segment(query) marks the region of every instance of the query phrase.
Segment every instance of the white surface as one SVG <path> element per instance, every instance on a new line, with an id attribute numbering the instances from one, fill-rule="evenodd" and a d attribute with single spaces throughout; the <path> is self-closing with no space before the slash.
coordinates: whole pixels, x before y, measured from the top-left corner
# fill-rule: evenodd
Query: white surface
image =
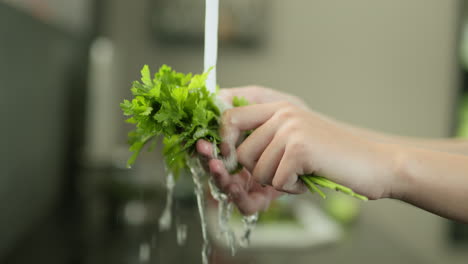
<path id="1" fill-rule="evenodd" d="M 208 71 L 212 66 L 213 68 L 207 77 L 206 85 L 209 91 L 213 93 L 216 91 L 216 64 L 217 60 L 218 38 L 218 22 L 219 0 L 206 0 L 205 23 L 205 35 L 204 58 L 204 72 Z"/>

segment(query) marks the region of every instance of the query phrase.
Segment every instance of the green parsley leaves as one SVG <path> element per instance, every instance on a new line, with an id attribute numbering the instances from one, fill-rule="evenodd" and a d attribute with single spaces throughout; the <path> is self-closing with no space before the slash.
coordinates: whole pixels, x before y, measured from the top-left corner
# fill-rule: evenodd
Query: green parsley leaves
<path id="1" fill-rule="evenodd" d="M 220 143 L 220 137 L 218 131 L 219 126 L 220 112 L 214 101 L 214 95 L 209 92 L 204 84 L 208 74 L 196 75 L 179 73 L 164 64 L 152 78 L 149 67 L 145 65 L 141 71 L 141 82 L 135 81 L 132 86 L 131 91 L 134 97 L 131 101 L 125 100 L 120 105 L 124 115 L 131 117 L 125 121 L 136 125 L 136 129 L 129 133 L 130 150 L 133 154 L 128 161 L 128 166 L 132 165 L 145 145 L 159 135 L 163 135 L 163 152 L 167 166 L 175 175 L 179 175 L 180 171 L 186 167 L 186 154 L 194 153 L 196 140 L 205 139 L 211 142 Z"/>

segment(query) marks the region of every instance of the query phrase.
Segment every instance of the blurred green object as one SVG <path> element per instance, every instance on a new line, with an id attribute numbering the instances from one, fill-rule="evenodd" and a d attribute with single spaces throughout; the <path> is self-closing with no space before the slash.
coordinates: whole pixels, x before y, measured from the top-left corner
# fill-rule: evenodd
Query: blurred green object
<path id="1" fill-rule="evenodd" d="M 335 194 L 329 196 L 324 202 L 323 208 L 328 214 L 328 215 L 334 219 L 338 222 L 345 225 L 350 224 L 357 216 L 359 212 L 360 205 L 358 200 L 354 199 L 351 197 L 339 194 Z"/>
<path id="2" fill-rule="evenodd" d="M 465 94 L 462 99 L 461 102 L 459 111 L 459 120 L 458 124 L 459 124 L 457 133 L 457 137 L 462 138 L 468 138 L 468 94 Z"/>
<path id="3" fill-rule="evenodd" d="M 297 217 L 294 212 L 292 205 L 294 199 L 288 196 L 282 196 L 277 199 L 271 202 L 271 203 L 267 210 L 260 213 L 258 222 L 259 224 L 282 223 L 294 224 L 301 225 L 298 221 Z M 243 215 L 237 210 L 233 210 L 232 218 L 240 221 Z"/>
<path id="4" fill-rule="evenodd" d="M 459 105 L 458 114 L 456 137 L 461 138 L 468 138 L 468 93 L 465 93 L 462 97 Z M 457 243 L 464 244 L 468 243 L 468 226 L 454 222 L 450 222 L 451 225 L 450 230 L 450 235 L 452 242 Z M 465 65 L 465 70 L 468 69 L 468 45 L 464 45 L 465 47 L 465 55 L 463 62 L 465 62 L 464 67 Z M 468 40 L 468 34 L 464 37 Z"/>
<path id="5" fill-rule="evenodd" d="M 269 209 L 261 213 L 259 219 L 259 223 L 274 223 L 272 222 L 292 223 L 300 225 L 297 221 L 290 203 L 284 199 L 276 200 L 271 203 Z"/>

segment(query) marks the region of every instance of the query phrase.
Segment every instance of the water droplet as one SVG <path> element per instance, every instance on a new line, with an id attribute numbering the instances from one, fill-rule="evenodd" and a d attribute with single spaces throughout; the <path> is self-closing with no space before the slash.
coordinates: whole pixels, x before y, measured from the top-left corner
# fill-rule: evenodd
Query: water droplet
<path id="1" fill-rule="evenodd" d="M 185 244 L 187 237 L 187 225 L 183 224 L 177 224 L 176 230 L 177 234 L 177 242 L 179 246 L 181 246 Z"/>
<path id="2" fill-rule="evenodd" d="M 140 245 L 139 252 L 139 260 L 142 262 L 148 262 L 150 260 L 151 252 L 150 247 L 148 243 L 144 243 Z"/>
<path id="3" fill-rule="evenodd" d="M 230 203 L 226 194 L 222 193 L 219 189 L 214 183 L 213 177 L 209 179 L 209 185 L 211 194 L 216 201 L 218 201 L 218 222 L 220 233 L 219 235 L 223 236 L 227 244 L 231 251 L 231 255 L 235 256 L 236 250 L 236 241 L 234 233 L 230 227 L 229 223 L 232 213 L 232 203 Z"/>
<path id="4" fill-rule="evenodd" d="M 166 202 L 164 210 L 160 218 L 159 219 L 159 230 L 161 231 L 165 231 L 169 230 L 171 226 L 172 216 L 173 191 L 175 185 L 174 178 L 172 173 L 168 173 L 166 179 L 166 191 L 167 189 L 166 197 Z"/>
<path id="5" fill-rule="evenodd" d="M 257 223 L 259 214 L 258 213 L 258 212 L 254 214 L 249 216 L 243 216 L 243 218 L 242 220 L 244 224 L 244 230 L 242 238 L 241 236 L 240 245 L 243 247 L 247 247 L 250 243 L 250 237 L 252 232 L 255 227 L 256 223 Z"/>

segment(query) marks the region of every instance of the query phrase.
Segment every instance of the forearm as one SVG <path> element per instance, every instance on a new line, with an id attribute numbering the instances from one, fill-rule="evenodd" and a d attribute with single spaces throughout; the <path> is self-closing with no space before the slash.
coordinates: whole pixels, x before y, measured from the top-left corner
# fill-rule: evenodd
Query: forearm
<path id="1" fill-rule="evenodd" d="M 395 180 L 391 192 L 391 198 L 399 199 L 444 217 L 468 223 L 468 157 L 461 155 L 398 145 L 383 144 L 388 148 L 393 149 L 395 164 Z"/>

